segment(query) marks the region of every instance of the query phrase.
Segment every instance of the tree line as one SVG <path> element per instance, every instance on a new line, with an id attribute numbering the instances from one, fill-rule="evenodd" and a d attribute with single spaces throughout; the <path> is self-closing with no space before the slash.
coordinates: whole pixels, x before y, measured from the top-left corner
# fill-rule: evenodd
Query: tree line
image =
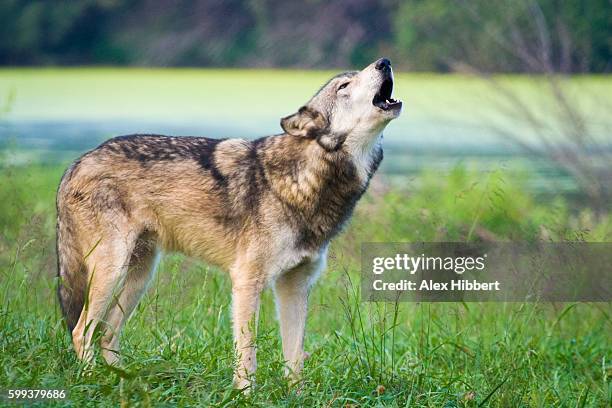
<path id="1" fill-rule="evenodd" d="M 609 72 L 612 66 L 612 8 L 609 0 L 382 0 L 377 2 L 365 0 L 309 0 L 298 2 L 275 0 L 3 0 L 0 4 L 0 65 L 111 65 L 322 68 L 359 67 L 382 55 L 392 58 L 395 66 L 405 70 L 446 72 L 455 70 L 465 65 L 487 72 L 538 72 L 543 70 L 566 73 Z"/>

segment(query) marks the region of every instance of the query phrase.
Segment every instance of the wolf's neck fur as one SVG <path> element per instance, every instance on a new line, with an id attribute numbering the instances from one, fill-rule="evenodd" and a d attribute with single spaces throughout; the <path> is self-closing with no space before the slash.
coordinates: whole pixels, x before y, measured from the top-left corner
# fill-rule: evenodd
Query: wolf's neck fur
<path id="1" fill-rule="evenodd" d="M 348 144 L 336 151 L 327 151 L 312 140 L 304 140 L 297 143 L 283 143 L 282 138 L 291 136 L 269 138 L 264 149 L 262 162 L 266 176 L 276 197 L 293 214 L 292 221 L 300 232 L 299 242 L 305 247 L 317 247 L 333 237 L 342 227 L 351 214 L 357 201 L 365 191 L 370 180 L 382 159 L 382 149 L 380 145 L 380 136 L 371 142 L 368 147 Z"/>
<path id="2" fill-rule="evenodd" d="M 382 140 L 383 136 L 381 131 L 374 137 L 367 135 L 363 139 L 355 138 L 348 138 L 345 142 L 344 146 L 345 150 L 352 159 L 359 177 L 366 186 L 368 184 L 370 179 L 380 163 L 381 158 L 377 157 L 382 154 Z"/>

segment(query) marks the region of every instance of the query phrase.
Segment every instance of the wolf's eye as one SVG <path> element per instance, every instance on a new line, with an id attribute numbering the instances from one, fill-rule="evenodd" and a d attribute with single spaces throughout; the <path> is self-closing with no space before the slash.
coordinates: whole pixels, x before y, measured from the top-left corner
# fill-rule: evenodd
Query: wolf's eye
<path id="1" fill-rule="evenodd" d="M 338 87 L 338 91 L 343 89 L 347 87 L 349 84 L 349 82 L 346 82 L 344 83 Z"/>

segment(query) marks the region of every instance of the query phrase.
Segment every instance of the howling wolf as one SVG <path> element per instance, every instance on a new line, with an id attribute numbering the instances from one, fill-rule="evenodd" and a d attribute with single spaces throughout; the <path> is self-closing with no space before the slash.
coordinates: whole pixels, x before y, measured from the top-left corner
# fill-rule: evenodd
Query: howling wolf
<path id="1" fill-rule="evenodd" d="M 232 312 L 237 359 L 234 381 L 236 387 L 247 388 L 256 367 L 254 337 L 261 291 L 269 284 L 274 290 L 288 375 L 297 376 L 302 368 L 304 357 L 303 342 L 309 289 L 325 266 L 328 244 L 347 221 L 382 159 L 382 132 L 389 122 L 400 115 L 403 103 L 392 98 L 393 74 L 389 59 L 381 58 L 359 72 L 346 72 L 333 77 L 297 112 L 281 119 L 282 134 L 252 140 L 134 135 L 113 138 L 84 155 L 69 167 L 62 178 L 57 195 L 57 245 L 59 268 L 59 299 L 79 358 L 89 361 L 93 358 L 92 344 L 94 328 L 101 327 L 102 355 L 110 365 L 119 362 L 119 334 L 135 308 L 152 277 L 159 251 L 178 251 L 228 270 L 232 283 Z"/>

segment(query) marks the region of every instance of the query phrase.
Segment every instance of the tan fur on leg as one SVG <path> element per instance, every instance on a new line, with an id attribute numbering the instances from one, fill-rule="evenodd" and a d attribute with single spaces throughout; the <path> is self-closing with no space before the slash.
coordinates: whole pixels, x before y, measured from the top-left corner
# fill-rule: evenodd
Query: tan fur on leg
<path id="1" fill-rule="evenodd" d="M 120 359 L 120 337 L 122 329 L 133 313 L 143 294 L 145 293 L 149 283 L 154 276 L 156 267 L 159 260 L 159 253 L 155 247 L 155 243 L 147 239 L 140 238 L 137 243 L 131 258 L 128 274 L 120 294 L 109 310 L 106 320 L 106 327 L 104 335 L 101 340 L 102 355 L 108 364 L 118 364 Z"/>
<path id="2" fill-rule="evenodd" d="M 244 389 L 252 386 L 252 377 L 257 367 L 255 341 L 258 319 L 260 300 L 260 296 L 264 286 L 262 281 L 257 278 L 257 274 L 250 270 L 253 266 L 246 263 L 237 263 L 232 270 L 232 311 L 234 338 L 237 361 L 234 374 L 234 386 L 239 389 Z"/>
<path id="3" fill-rule="evenodd" d="M 292 380 L 298 380 L 303 367 L 303 363 L 306 356 L 304 349 L 304 337 L 307 313 L 307 300 L 310 287 L 325 265 L 325 250 L 320 258 L 297 267 L 280 276 L 275 283 L 275 292 L 278 316 L 280 324 L 283 352 L 287 366 L 286 373 Z"/>
<path id="4" fill-rule="evenodd" d="M 132 235 L 128 233 L 121 239 L 104 239 L 100 241 L 86 261 L 89 274 L 89 291 L 87 295 L 88 300 L 82 312 L 78 322 L 72 333 L 74 346 L 79 358 L 90 363 L 93 359 L 92 342 L 94 333 L 96 328 L 103 320 L 111 303 L 114 293 L 121 288 L 127 273 L 130 256 L 134 246 Z"/>

